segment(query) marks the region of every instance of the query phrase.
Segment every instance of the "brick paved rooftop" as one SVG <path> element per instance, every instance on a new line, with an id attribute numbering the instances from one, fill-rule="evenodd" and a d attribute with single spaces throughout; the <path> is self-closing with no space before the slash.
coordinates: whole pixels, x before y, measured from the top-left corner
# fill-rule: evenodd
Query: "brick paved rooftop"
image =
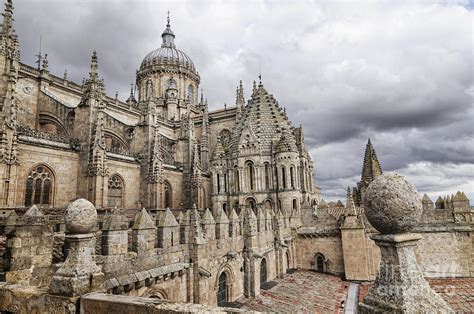
<path id="1" fill-rule="evenodd" d="M 343 309 L 341 306 L 346 297 L 348 287 L 348 283 L 338 277 L 306 270 L 299 270 L 291 274 L 287 274 L 284 278 L 273 280 L 278 284 L 267 290 L 261 290 L 261 294 L 258 298 L 241 300 L 242 305 L 242 309 L 253 311 L 266 312 L 291 313 L 343 313 Z"/>

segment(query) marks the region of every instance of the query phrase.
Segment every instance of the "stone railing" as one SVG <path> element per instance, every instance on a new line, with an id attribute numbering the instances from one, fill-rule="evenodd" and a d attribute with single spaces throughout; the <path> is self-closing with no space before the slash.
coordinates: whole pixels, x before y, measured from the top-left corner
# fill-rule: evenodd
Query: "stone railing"
<path id="1" fill-rule="evenodd" d="M 28 137 L 34 138 L 36 139 L 49 141 L 59 143 L 68 144 L 71 149 L 75 150 L 79 150 L 80 148 L 79 140 L 77 139 L 62 135 L 46 132 L 24 126 L 17 126 L 17 131 L 19 136 L 24 136 L 23 140 L 28 141 Z M 44 144 L 48 144 L 46 141 Z M 19 139 L 22 140 L 22 138 Z"/>
<path id="2" fill-rule="evenodd" d="M 141 155 L 138 153 L 133 152 L 129 150 L 125 149 L 121 147 L 114 147 L 106 146 L 106 152 L 114 155 L 118 155 L 126 157 L 128 157 L 128 159 L 132 159 L 136 161 L 138 161 L 141 159 Z"/>

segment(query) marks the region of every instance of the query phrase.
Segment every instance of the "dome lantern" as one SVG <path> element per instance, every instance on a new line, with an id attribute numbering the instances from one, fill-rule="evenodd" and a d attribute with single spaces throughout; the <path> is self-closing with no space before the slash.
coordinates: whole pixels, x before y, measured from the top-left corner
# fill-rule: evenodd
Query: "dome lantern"
<path id="1" fill-rule="evenodd" d="M 170 19 L 169 12 L 168 10 L 167 23 L 166 28 L 162 35 L 163 42 L 161 46 L 163 48 L 176 48 L 174 41 L 175 36 L 173 32 L 170 27 Z"/>

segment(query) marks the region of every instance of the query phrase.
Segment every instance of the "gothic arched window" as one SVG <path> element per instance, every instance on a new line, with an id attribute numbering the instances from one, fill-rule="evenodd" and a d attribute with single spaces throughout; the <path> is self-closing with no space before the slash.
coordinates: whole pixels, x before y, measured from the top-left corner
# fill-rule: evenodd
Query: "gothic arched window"
<path id="1" fill-rule="evenodd" d="M 123 181 L 122 179 L 119 175 L 115 174 L 109 178 L 108 183 L 108 206 L 111 207 L 118 207 L 118 208 L 122 207 L 122 199 L 123 185 Z"/>
<path id="2" fill-rule="evenodd" d="M 46 207 L 51 205 L 53 197 L 52 198 L 53 190 L 54 178 L 51 169 L 43 165 L 38 165 L 30 172 L 27 178 L 26 184 L 25 197 L 25 206 L 37 205 Z"/>
<path id="3" fill-rule="evenodd" d="M 164 208 L 172 208 L 172 190 L 171 186 L 169 182 L 165 181 L 164 184 Z"/>
<path id="4" fill-rule="evenodd" d="M 297 200 L 295 199 L 293 199 L 292 203 L 292 207 L 293 211 L 297 210 Z"/>

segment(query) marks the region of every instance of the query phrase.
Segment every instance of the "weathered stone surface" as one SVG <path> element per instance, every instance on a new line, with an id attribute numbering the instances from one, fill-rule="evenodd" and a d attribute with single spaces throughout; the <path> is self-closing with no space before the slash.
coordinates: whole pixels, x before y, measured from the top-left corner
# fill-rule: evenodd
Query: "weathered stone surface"
<path id="1" fill-rule="evenodd" d="M 373 285 L 359 307 L 360 313 L 381 313 L 432 312 L 436 311 L 447 312 L 452 311 L 445 301 L 435 292 L 431 289 L 424 278 L 416 259 L 414 250 L 422 235 L 404 232 L 412 229 L 419 221 L 421 214 L 421 202 L 415 187 L 407 181 L 407 179 L 397 174 L 384 174 L 376 178 L 369 186 L 365 195 L 366 213 L 367 217 L 374 227 L 382 233 L 371 236 L 381 251 L 381 258 L 379 272 Z"/>
<path id="2" fill-rule="evenodd" d="M 377 177 L 368 187 L 364 199 L 365 211 L 367 218 L 374 228 L 383 234 L 398 233 L 406 232 L 411 230 L 417 225 L 422 214 L 422 208 L 421 201 L 415 186 L 409 182 L 405 177 L 395 173 L 387 173 Z"/>
<path id="3" fill-rule="evenodd" d="M 87 233 L 92 231 L 97 222 L 97 211 L 92 203 L 85 199 L 78 199 L 69 205 L 66 211 L 65 219 L 66 229 L 67 233 L 74 234 Z"/>

